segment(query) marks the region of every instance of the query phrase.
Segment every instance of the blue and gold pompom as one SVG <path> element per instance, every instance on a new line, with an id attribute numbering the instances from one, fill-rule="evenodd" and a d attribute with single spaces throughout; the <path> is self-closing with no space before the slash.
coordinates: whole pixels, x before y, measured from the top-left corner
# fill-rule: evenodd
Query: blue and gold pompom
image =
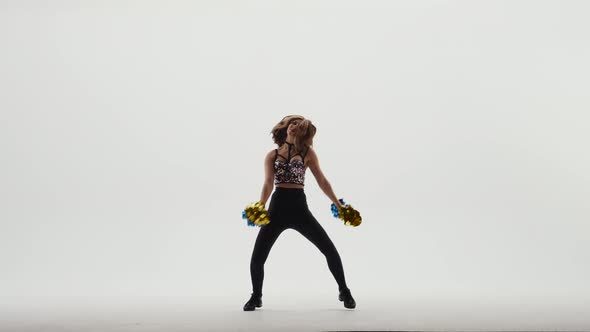
<path id="1" fill-rule="evenodd" d="M 362 221 L 362 217 L 360 215 L 359 211 L 355 210 L 351 205 L 345 203 L 342 198 L 338 200 L 343 207 L 339 208 L 333 202 L 331 205 L 331 209 L 333 216 L 342 220 L 343 220 L 345 225 L 351 226 L 355 226 L 355 227 L 360 225 Z"/>
<path id="2" fill-rule="evenodd" d="M 268 224 L 270 221 L 269 213 L 265 208 L 262 202 L 258 201 L 247 206 L 245 208 L 242 212 L 242 219 L 247 219 L 247 226 L 255 227 L 256 226 L 260 227 Z"/>

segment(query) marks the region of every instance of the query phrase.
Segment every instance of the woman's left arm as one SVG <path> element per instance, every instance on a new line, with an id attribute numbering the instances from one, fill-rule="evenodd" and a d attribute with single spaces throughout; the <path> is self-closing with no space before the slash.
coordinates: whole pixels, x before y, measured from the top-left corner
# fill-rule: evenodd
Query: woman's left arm
<path id="1" fill-rule="evenodd" d="M 320 167 L 318 157 L 314 150 L 310 147 L 306 157 L 308 160 L 308 164 L 309 168 L 313 174 L 319 186 L 322 190 L 337 207 L 342 207 L 341 203 L 338 201 L 337 197 L 333 191 L 331 184 L 323 173 Z"/>

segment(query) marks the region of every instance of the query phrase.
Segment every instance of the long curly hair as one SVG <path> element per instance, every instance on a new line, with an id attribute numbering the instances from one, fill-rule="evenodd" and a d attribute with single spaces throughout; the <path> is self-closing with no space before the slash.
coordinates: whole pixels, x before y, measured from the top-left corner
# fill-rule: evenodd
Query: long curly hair
<path id="1" fill-rule="evenodd" d="M 310 120 L 300 115 L 286 115 L 280 122 L 275 125 L 271 131 L 273 141 L 280 147 L 285 143 L 287 136 L 287 131 L 289 124 L 298 119 L 299 123 L 296 128 L 294 143 L 296 149 L 296 153 L 306 151 L 311 146 L 313 146 L 313 139 L 317 130 Z"/>

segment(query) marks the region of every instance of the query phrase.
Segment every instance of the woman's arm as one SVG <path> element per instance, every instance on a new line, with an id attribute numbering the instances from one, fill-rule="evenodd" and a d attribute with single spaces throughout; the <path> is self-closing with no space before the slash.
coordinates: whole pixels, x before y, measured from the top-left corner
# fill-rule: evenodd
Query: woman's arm
<path id="1" fill-rule="evenodd" d="M 268 153 L 265 158 L 264 164 L 265 172 L 265 178 L 260 198 L 260 201 L 265 205 L 268 199 L 272 192 L 274 184 L 273 185 L 274 171 L 274 150 Z"/>
<path id="2" fill-rule="evenodd" d="M 309 167 L 315 178 L 319 186 L 322 190 L 337 207 L 342 207 L 341 203 L 338 201 L 337 197 L 333 191 L 332 186 L 323 173 L 320 167 L 318 157 L 314 150 L 310 147 L 308 152 L 306 156 L 308 159 L 308 163 Z"/>

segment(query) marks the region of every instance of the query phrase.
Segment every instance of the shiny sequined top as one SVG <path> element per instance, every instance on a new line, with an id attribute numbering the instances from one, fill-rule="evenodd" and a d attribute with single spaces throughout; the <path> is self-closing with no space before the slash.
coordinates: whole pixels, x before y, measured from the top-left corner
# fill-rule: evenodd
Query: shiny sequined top
<path id="1" fill-rule="evenodd" d="M 289 156 L 285 157 L 278 153 L 278 149 L 275 149 L 275 155 L 274 168 L 275 172 L 274 177 L 274 184 L 287 183 L 291 183 L 295 184 L 304 185 L 306 167 L 304 166 L 305 156 L 307 153 L 307 149 L 305 155 L 298 153 L 292 156 L 291 155 L 291 150 L 294 144 L 284 142 L 289 145 L 288 155 Z M 302 159 L 291 160 L 291 158 L 297 155 L 300 155 Z M 280 157 L 281 159 L 277 159 Z"/>

